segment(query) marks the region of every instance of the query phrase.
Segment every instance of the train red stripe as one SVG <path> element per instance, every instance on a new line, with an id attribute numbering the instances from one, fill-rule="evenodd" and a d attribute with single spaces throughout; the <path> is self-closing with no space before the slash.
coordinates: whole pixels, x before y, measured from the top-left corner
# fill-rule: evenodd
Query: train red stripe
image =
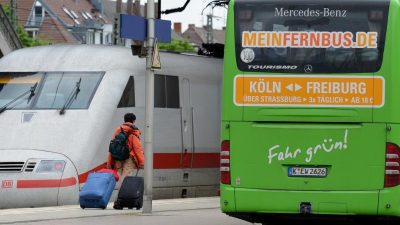
<path id="1" fill-rule="evenodd" d="M 190 168 L 191 163 L 193 168 L 219 168 L 220 164 L 219 163 L 220 157 L 220 153 L 193 153 L 195 154 L 189 153 L 185 154 L 177 153 L 154 153 L 154 158 L 153 169 L 173 169 Z M 99 170 L 106 167 L 106 163 L 104 163 L 99 166 L 80 175 L 79 176 L 79 183 L 84 183 L 91 172 Z M 191 161 L 192 155 L 193 156 L 192 163 Z"/>
<path id="2" fill-rule="evenodd" d="M 170 169 L 193 168 L 219 168 L 219 153 L 189 153 L 185 154 L 177 153 L 154 153 L 154 160 L 153 169 Z M 66 187 L 75 185 L 77 183 L 76 178 L 73 177 L 64 179 L 40 180 L 17 180 L 17 188 L 51 188 Z M 86 172 L 79 175 L 79 184 L 84 183 L 87 179 L 89 173 L 99 170 L 106 167 L 106 163 L 104 163 Z"/>
<path id="3" fill-rule="evenodd" d="M 192 168 L 218 168 L 220 165 L 220 153 L 188 153 L 184 154 L 176 153 L 154 153 L 154 162 L 153 169 L 169 169 Z"/>
<path id="4" fill-rule="evenodd" d="M 177 169 L 181 168 L 181 163 L 183 159 L 180 158 L 182 158 L 182 154 L 178 153 L 154 153 L 153 165 L 153 169 Z"/>
<path id="5" fill-rule="evenodd" d="M 65 187 L 74 186 L 77 182 L 77 181 L 74 176 L 69 178 L 63 179 L 58 179 L 38 180 L 18 180 L 17 183 L 17 188 L 52 188 Z"/>
<path id="6" fill-rule="evenodd" d="M 197 154 L 193 154 L 193 157 L 192 168 L 219 168 L 220 166 L 220 153 L 195 153 Z"/>

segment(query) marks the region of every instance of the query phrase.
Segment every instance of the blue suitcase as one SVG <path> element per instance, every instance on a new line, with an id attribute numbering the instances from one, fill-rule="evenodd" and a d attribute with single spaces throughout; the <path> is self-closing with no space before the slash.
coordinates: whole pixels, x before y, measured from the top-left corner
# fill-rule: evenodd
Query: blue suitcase
<path id="1" fill-rule="evenodd" d="M 99 208 L 106 209 L 107 205 L 109 201 L 115 186 L 116 182 L 113 174 L 109 173 L 90 173 L 86 182 L 81 191 L 79 195 L 79 199 L 80 205 L 82 209 L 89 208 Z"/>

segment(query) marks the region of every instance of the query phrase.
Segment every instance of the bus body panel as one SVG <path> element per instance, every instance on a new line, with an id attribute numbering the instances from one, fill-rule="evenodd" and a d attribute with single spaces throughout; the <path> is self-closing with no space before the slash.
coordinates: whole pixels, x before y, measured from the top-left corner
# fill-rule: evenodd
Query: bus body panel
<path id="1" fill-rule="evenodd" d="M 400 189 L 399 187 L 395 187 L 393 188 L 386 188 L 382 190 L 379 191 L 379 200 L 378 215 L 393 216 L 397 216 L 397 218 L 400 214 L 400 200 L 398 196 L 400 196 Z"/>
<path id="2" fill-rule="evenodd" d="M 263 190 L 239 188 L 233 188 L 227 185 L 221 185 L 221 208 L 223 212 L 228 213 L 244 212 L 259 213 L 283 213 L 298 214 L 299 210 L 300 204 L 307 202 L 311 204 L 312 208 L 312 213 L 316 214 L 357 215 L 396 216 L 400 215 L 400 203 L 398 197 L 400 194 L 400 187 L 386 189 L 378 191 L 331 191 L 327 192 L 315 191 L 290 191 L 268 190 Z M 273 201 L 273 206 L 270 205 Z"/>
<path id="3" fill-rule="evenodd" d="M 400 57 L 400 51 L 397 50 L 400 49 L 400 41 L 399 43 L 400 34 L 396 28 L 400 26 L 400 1 L 391 1 L 390 6 L 388 18 L 387 32 L 386 36 L 385 47 L 382 66 L 379 72 L 375 73 L 384 77 L 386 83 L 385 102 L 385 106 L 380 108 L 375 108 L 373 111 L 373 122 L 394 123 L 400 123 L 400 109 L 399 104 L 400 88 L 398 88 L 400 83 L 400 76 L 397 75 L 400 69 L 398 60 Z"/>
<path id="4" fill-rule="evenodd" d="M 299 213 L 301 203 L 309 203 L 313 214 L 356 214 L 377 215 L 378 197 L 378 191 L 347 191 L 343 192 L 339 191 L 333 191 L 328 193 L 319 191 L 292 191 L 264 190 L 235 188 L 236 206 L 238 212 L 276 213 Z M 271 202 L 273 202 L 273 207 L 271 207 Z"/>
<path id="5" fill-rule="evenodd" d="M 335 4 L 339 7 L 346 6 L 356 11 L 362 8 L 367 10 L 370 29 L 375 21 L 369 17 L 382 5 L 383 13 L 381 24 L 385 29 L 379 46 L 382 55 L 375 70 L 360 72 L 348 72 L 338 71 L 305 73 L 299 70 L 295 72 L 287 70 L 275 71 L 245 71 L 237 48 L 242 46 L 236 42 L 238 29 L 236 18 L 252 14 L 235 14 L 235 3 L 254 4 L 271 4 L 300 6 L 299 0 L 230 0 L 228 9 L 227 36 L 225 50 L 221 133 L 222 141 L 226 140 L 230 142 L 230 184 L 221 184 L 221 210 L 230 215 L 247 214 L 237 217 L 253 222 L 260 221 L 249 218 L 255 213 L 264 215 L 281 214 L 299 215 L 301 203 L 311 204 L 311 214 L 390 216 L 400 217 L 400 186 L 385 187 L 385 173 L 386 143 L 400 144 L 400 109 L 399 105 L 400 87 L 399 65 L 400 51 L 400 34 L 396 28 L 400 25 L 400 2 L 396 0 L 349 0 L 325 1 L 321 7 L 328 7 Z M 245 93 L 260 91 L 259 96 L 274 96 L 276 90 L 296 91 L 296 84 L 284 83 L 278 87 L 271 82 L 259 87 L 253 83 L 241 81 L 251 77 L 262 80 L 308 78 L 312 79 L 345 77 L 345 79 L 371 80 L 369 100 L 374 99 L 370 104 L 358 105 L 309 105 L 302 104 L 296 105 L 276 105 L 256 100 L 246 103 L 243 99 L 252 99 Z M 303 169 L 318 168 L 326 168 L 327 173 L 324 177 L 309 176 L 293 176 L 291 167 Z M 319 7 L 322 3 L 314 2 L 314 6 Z M 377 98 L 381 100 L 380 104 L 375 104 Z M 304 0 L 308 4 L 312 5 L 310 0 Z M 304 21 L 290 21 L 295 24 Z M 348 25 L 339 23 L 338 27 Z M 328 97 L 322 93 L 319 97 Z M 255 52 L 260 51 L 256 46 Z M 257 27 L 262 23 L 255 23 Z M 346 141 L 347 147 L 343 147 Z"/>
<path id="6" fill-rule="evenodd" d="M 316 123 L 266 123 L 235 122 L 231 123 L 230 161 L 232 166 L 231 171 L 232 186 L 240 188 L 250 188 L 266 190 L 291 190 L 340 191 L 377 190 L 383 188 L 384 178 L 386 127 L 382 124 L 340 124 L 334 123 L 330 124 Z"/>
<path id="7" fill-rule="evenodd" d="M 234 80 L 224 76 L 228 74 L 233 76 L 234 75 L 242 74 L 243 73 L 238 73 L 238 69 L 236 63 L 231 63 L 236 61 L 235 46 L 234 41 L 227 41 L 225 45 L 224 61 L 223 62 L 224 77 L 222 83 L 224 89 L 222 93 L 222 97 L 223 101 L 221 102 L 222 110 L 222 116 L 223 120 L 228 121 L 239 121 L 243 119 L 243 107 L 234 104 L 233 97 L 234 84 Z M 228 17 L 227 22 L 227 27 L 231 27 L 233 29 L 226 29 L 226 37 L 234 37 L 234 21 L 232 17 Z M 233 7 L 228 7 L 228 13 L 233 16 L 234 12 Z"/>

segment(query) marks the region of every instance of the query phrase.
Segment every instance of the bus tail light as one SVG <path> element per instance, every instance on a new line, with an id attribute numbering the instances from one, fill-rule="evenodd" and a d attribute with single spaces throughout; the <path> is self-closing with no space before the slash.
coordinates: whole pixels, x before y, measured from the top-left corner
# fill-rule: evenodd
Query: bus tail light
<path id="1" fill-rule="evenodd" d="M 387 143 L 386 147 L 386 151 L 385 172 L 385 187 L 391 187 L 395 186 L 400 185 L 400 149 L 398 145 L 391 143 Z"/>
<path id="2" fill-rule="evenodd" d="M 221 183 L 224 184 L 231 184 L 230 171 L 230 141 L 226 140 L 223 140 L 221 144 L 220 163 L 220 170 L 221 174 L 220 175 Z"/>

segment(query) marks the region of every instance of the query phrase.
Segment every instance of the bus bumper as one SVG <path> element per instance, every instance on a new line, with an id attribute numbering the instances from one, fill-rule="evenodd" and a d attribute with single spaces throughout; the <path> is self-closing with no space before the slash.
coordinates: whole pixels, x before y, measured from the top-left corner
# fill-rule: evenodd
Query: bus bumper
<path id="1" fill-rule="evenodd" d="M 322 216 L 363 216 L 384 217 L 389 216 L 400 217 L 400 187 L 390 188 L 386 188 L 382 190 L 360 191 L 297 191 L 275 190 L 266 190 L 239 188 L 235 188 L 228 185 L 221 185 L 221 210 L 225 213 L 252 222 L 263 222 L 257 217 L 268 215 L 302 216 L 307 213 L 309 218 L 313 215 Z M 301 210 L 304 205 L 309 206 L 309 211 Z"/>

